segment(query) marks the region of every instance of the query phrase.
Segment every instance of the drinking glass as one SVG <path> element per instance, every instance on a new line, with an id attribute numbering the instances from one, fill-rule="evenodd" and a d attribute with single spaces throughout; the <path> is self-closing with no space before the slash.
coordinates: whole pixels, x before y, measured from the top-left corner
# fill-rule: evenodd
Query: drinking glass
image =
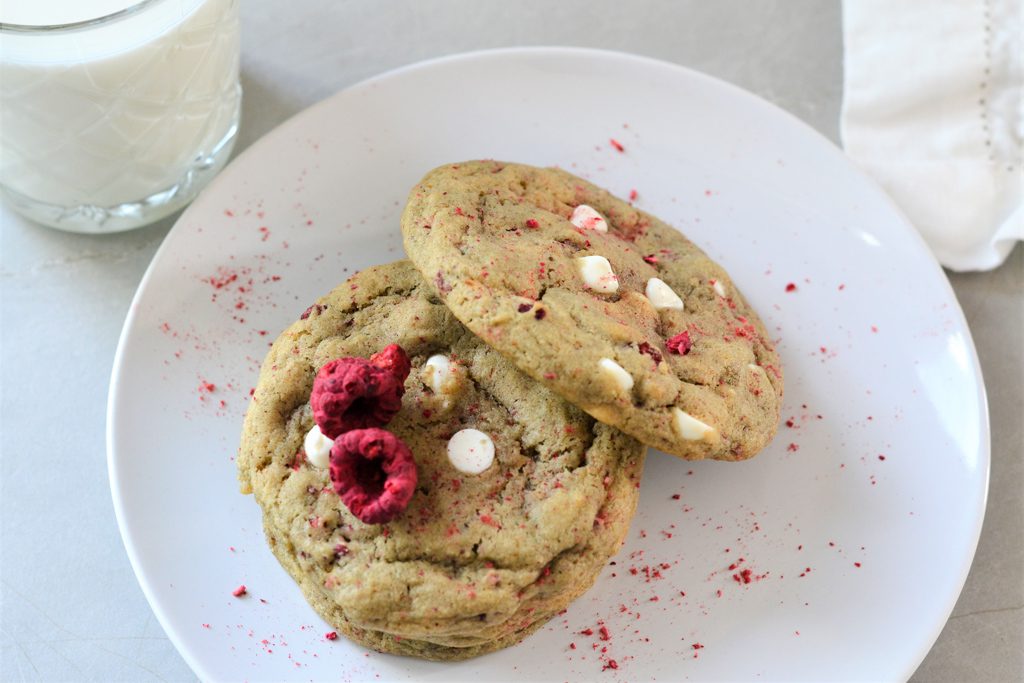
<path id="1" fill-rule="evenodd" d="M 0 192 L 16 210 L 35 221 L 68 231 L 99 233 L 125 230 L 148 224 L 187 204 L 226 163 L 236 137 L 240 112 L 238 0 L 4 0 L 0 15 Z"/>

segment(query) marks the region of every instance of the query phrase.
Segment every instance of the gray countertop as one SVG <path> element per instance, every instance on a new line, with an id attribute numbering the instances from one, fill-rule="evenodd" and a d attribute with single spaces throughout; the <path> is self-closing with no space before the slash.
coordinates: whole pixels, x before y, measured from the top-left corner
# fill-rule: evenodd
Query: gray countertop
<path id="1" fill-rule="evenodd" d="M 0 209 L 0 342 L 2 349 L 2 469 L 0 479 L 0 575 L 2 582 L 1 680 L 190 680 L 195 678 L 165 636 L 136 583 L 117 530 L 107 482 L 104 430 L 108 380 L 120 328 L 137 284 L 174 218 L 128 234 L 94 237 L 65 234 L 27 223 L 5 206 Z M 739 85 L 783 107 L 836 142 L 842 86 L 841 6 L 837 0 L 642 1 L 582 0 L 507 2 L 488 0 L 371 0 L 282 2 L 247 0 L 243 5 L 243 121 L 237 153 L 295 113 L 353 83 L 393 67 L 444 54 L 509 45 L 579 45 L 635 52 L 686 65 Z M 1024 387 L 1024 251 L 1019 247 L 1003 267 L 991 273 L 949 274 L 974 335 L 986 381 L 992 420 L 992 472 L 988 511 L 973 568 L 950 620 L 913 679 L 923 681 L 1024 681 L 1024 439 L 1021 426 Z"/>

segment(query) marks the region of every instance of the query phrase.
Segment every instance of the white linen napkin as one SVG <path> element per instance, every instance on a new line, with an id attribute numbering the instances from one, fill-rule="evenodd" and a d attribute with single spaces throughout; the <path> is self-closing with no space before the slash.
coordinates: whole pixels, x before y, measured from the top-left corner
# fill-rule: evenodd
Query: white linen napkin
<path id="1" fill-rule="evenodd" d="M 1024 233 L 1024 182 L 1022 88 L 1024 81 L 1024 0 L 843 0 L 845 86 L 840 132 L 847 154 L 884 187 L 924 237 L 941 263 L 955 270 L 988 270 L 1001 264 Z"/>

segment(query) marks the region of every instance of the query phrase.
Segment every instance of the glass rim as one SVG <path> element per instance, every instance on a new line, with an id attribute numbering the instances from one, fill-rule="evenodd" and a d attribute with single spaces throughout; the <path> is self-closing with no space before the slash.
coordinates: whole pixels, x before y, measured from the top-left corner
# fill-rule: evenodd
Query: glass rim
<path id="1" fill-rule="evenodd" d="M 44 25 L 4 23 L 0 21 L 0 33 L 5 32 L 21 34 L 38 34 L 75 31 L 110 24 L 136 14 L 147 7 L 163 1 L 164 0 L 139 0 L 133 4 L 120 10 L 101 16 L 69 23 Z"/>

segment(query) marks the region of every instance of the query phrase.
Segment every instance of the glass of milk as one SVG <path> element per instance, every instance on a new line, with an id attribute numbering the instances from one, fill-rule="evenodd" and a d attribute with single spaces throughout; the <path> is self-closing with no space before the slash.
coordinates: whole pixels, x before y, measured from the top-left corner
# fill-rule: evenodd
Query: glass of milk
<path id="1" fill-rule="evenodd" d="M 0 191 L 11 206 L 35 221 L 64 230 L 97 233 L 121 231 L 150 223 L 187 204 L 225 164 L 235 141 L 241 97 L 239 81 L 239 0 L 0 0 Z"/>

